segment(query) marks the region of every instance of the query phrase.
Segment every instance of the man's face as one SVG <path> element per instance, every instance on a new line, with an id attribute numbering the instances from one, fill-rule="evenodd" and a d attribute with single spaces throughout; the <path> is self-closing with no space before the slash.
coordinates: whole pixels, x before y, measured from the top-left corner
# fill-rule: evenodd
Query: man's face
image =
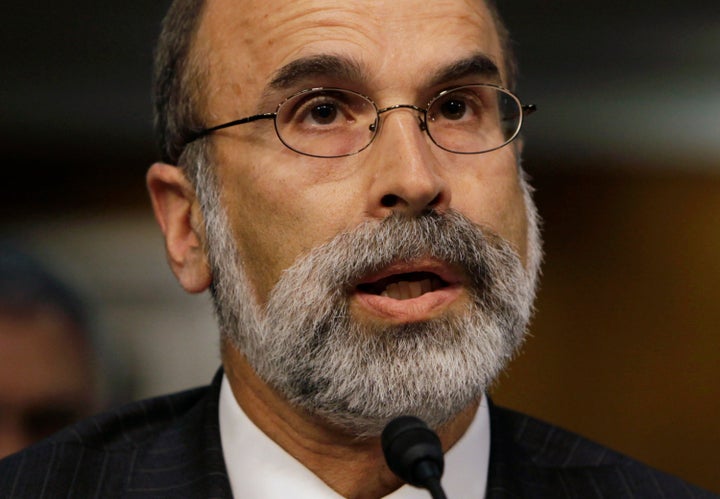
<path id="1" fill-rule="evenodd" d="M 83 344 L 81 333 L 74 330 L 75 326 L 61 314 L 45 309 L 25 314 L 0 312 L 0 458 L 10 454 L 45 437 L 91 412 L 94 399 L 93 374 L 87 345 Z"/>
<path id="2" fill-rule="evenodd" d="M 340 233 L 369 220 L 380 220 L 396 210 L 414 217 L 429 207 L 442 211 L 451 208 L 498 233 L 525 259 L 527 223 L 514 146 L 479 155 L 457 155 L 436 147 L 418 125 L 418 116 L 414 111 L 402 110 L 383 115 L 380 134 L 368 149 L 355 156 L 331 159 L 306 157 L 289 150 L 277 139 L 270 120 L 231 128 L 213 134 L 214 160 L 220 192 L 247 276 L 259 304 L 263 305 L 283 272 L 302 254 Z M 422 106 L 442 89 L 467 83 L 502 83 L 502 56 L 495 27 L 483 2 L 459 0 L 428 2 L 420 0 L 362 1 L 299 0 L 294 2 L 214 0 L 209 3 L 198 36 L 197 51 L 208 65 L 205 118 L 208 126 L 274 109 L 284 98 L 304 88 L 331 86 L 351 89 L 372 97 L 380 108 L 400 103 Z M 434 261 L 417 261 L 392 269 L 381 269 L 367 280 L 385 278 L 394 273 L 431 272 L 453 285 L 415 300 L 394 300 L 353 290 L 348 298 L 356 320 L 373 323 L 397 323 L 421 321 L 464 306 L 467 300 L 462 272 Z M 279 84 L 270 84 L 281 71 L 297 61 L 321 55 L 332 56 L 358 71 L 297 71 Z M 456 63 L 479 57 L 487 58 L 500 68 L 499 74 L 473 72 L 437 78 Z"/>
<path id="3" fill-rule="evenodd" d="M 533 209 L 512 145 L 483 155 L 459 155 L 439 149 L 420 128 L 416 112 L 405 108 L 383 114 L 380 134 L 368 149 L 355 156 L 331 159 L 302 156 L 281 144 L 268 121 L 218 131 L 212 137 L 212 165 L 201 165 L 201 187 L 216 306 L 222 333 L 246 358 L 259 377 L 294 404 L 357 435 L 378 435 L 387 419 L 410 412 L 438 427 L 478 400 L 521 342 L 530 313 L 539 248 Z M 254 5 L 236 13 L 233 2 L 210 2 L 195 49 L 209 61 L 207 111 L 209 125 L 271 110 L 287 96 L 309 87 L 341 87 L 371 96 L 380 108 L 402 103 L 422 106 L 444 89 L 470 83 L 502 83 L 500 44 L 485 7 L 456 0 L 442 5 L 404 0 L 391 2 L 343 2 L 342 7 L 318 0 L 298 1 L 288 6 Z"/>

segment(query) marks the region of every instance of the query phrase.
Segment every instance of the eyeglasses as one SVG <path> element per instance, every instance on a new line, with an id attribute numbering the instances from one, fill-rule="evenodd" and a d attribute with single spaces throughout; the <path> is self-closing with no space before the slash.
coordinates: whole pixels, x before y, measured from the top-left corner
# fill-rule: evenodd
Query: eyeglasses
<path id="1" fill-rule="evenodd" d="M 515 139 L 521 129 L 523 118 L 536 110 L 535 105 L 522 105 L 518 97 L 505 88 L 490 84 L 474 84 L 455 87 L 443 91 L 429 101 L 425 108 L 407 104 L 400 104 L 379 109 L 369 97 L 350 90 L 338 88 L 312 88 L 299 91 L 281 102 L 274 113 L 259 114 L 198 131 L 190 136 L 186 144 L 219 130 L 260 120 L 273 119 L 276 133 L 282 143 L 293 151 L 308 156 L 328 158 L 342 157 L 357 154 L 369 146 L 379 132 L 381 114 L 400 109 L 408 109 L 419 113 L 419 126 L 437 146 L 447 151 L 460 154 L 479 154 L 501 148 Z"/>

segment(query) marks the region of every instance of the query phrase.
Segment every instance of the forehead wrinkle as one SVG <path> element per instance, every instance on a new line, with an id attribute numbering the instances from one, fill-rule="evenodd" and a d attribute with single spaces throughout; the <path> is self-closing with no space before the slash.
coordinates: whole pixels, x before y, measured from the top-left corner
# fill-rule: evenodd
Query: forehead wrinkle
<path id="1" fill-rule="evenodd" d="M 222 94 L 232 93 L 235 98 L 240 98 L 250 86 L 261 84 L 262 88 L 256 107 L 258 113 L 277 99 L 274 90 L 288 88 L 304 76 L 337 76 L 339 81 L 354 80 L 363 85 L 367 74 L 362 64 L 347 55 L 340 55 L 327 45 L 330 40 L 337 40 L 337 47 L 344 46 L 342 53 L 349 53 L 355 45 L 360 50 L 367 50 L 367 41 L 373 42 L 378 34 L 368 30 L 368 8 L 362 2 L 357 4 L 307 5 L 307 2 L 293 2 L 272 11 L 262 8 L 249 9 L 238 15 L 237 4 L 220 8 L 231 0 L 215 0 L 218 8 L 212 9 L 204 21 L 204 41 L 210 44 L 205 51 L 212 66 L 211 76 L 217 90 L 213 93 Z M 307 49 L 318 42 L 324 43 L 327 49 L 318 55 L 309 54 Z M 226 54 L 236 54 L 231 60 Z M 348 32 L 353 33 L 355 37 L 348 37 Z"/>
<path id="2" fill-rule="evenodd" d="M 240 55 L 233 60 L 220 60 L 215 50 L 207 50 L 213 63 L 211 78 L 223 95 L 230 95 L 237 100 L 251 94 L 246 91 L 256 84 L 261 85 L 255 108 L 262 110 L 270 104 L 276 104 L 278 87 L 289 87 L 305 70 L 308 76 L 326 74 L 331 81 L 335 75 L 338 81 L 357 81 L 360 86 L 386 88 L 390 82 L 384 75 L 400 76 L 399 82 L 428 80 L 427 72 L 432 72 L 436 79 L 453 76 L 429 69 L 411 71 L 414 58 L 411 52 L 396 49 L 398 36 L 406 35 L 405 46 L 420 49 L 425 46 L 432 47 L 435 36 L 446 38 L 453 33 L 459 34 L 454 51 L 460 50 L 461 56 L 481 52 L 492 55 L 504 73 L 502 54 L 497 52 L 497 33 L 483 2 L 478 0 L 439 0 L 430 13 L 419 5 L 414 9 L 398 9 L 395 5 L 372 1 L 332 3 L 325 0 L 301 1 L 285 4 L 282 9 L 250 8 L 237 16 L 237 4 L 230 4 L 231 0 L 213 0 L 232 6 L 227 9 L 211 9 L 213 18 L 212 29 L 205 23 L 216 48 L 226 48 Z M 437 59 L 426 63 L 431 68 L 441 66 L 448 61 Z M 448 10 L 439 23 L 438 10 Z M 364 58 L 373 51 L 381 57 Z M 293 63 L 302 59 L 311 64 Z M 311 53 L 317 47 L 320 57 Z M 463 6 L 465 11 L 458 11 L 458 6 Z M 458 70 L 446 68 L 446 73 Z M 331 59 L 337 55 L 342 61 Z M 482 70 L 478 67 L 469 71 Z"/>
<path id="3" fill-rule="evenodd" d="M 264 16 L 254 28 L 262 34 L 255 47 L 261 49 L 284 43 L 288 39 L 303 41 L 286 58 L 301 56 L 306 45 L 317 42 L 335 40 L 346 43 L 362 45 L 362 38 L 371 41 L 380 35 L 373 30 L 382 23 L 363 1 L 354 6 L 351 2 L 343 3 L 320 1 L 318 6 L 306 5 L 310 2 L 293 2 L 283 8 L 280 12 L 274 13 L 272 18 Z"/>

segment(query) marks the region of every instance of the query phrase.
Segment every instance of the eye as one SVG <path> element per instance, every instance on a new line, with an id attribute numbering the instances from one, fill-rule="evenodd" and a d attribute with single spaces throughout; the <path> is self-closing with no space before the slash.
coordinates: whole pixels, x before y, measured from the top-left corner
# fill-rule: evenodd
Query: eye
<path id="1" fill-rule="evenodd" d="M 336 119 L 338 110 L 337 111 L 337 106 L 333 103 L 324 103 L 313 107 L 309 114 L 312 119 L 319 124 L 330 124 Z"/>
<path id="2" fill-rule="evenodd" d="M 363 95 L 353 91 L 337 88 L 314 88 L 298 92 L 282 103 L 278 108 L 275 123 L 278 136 L 285 145 L 296 152 L 319 157 L 340 157 L 358 152 L 367 146 L 372 140 L 374 132 L 372 126 L 377 120 L 377 110 L 373 102 Z"/>
<path id="3" fill-rule="evenodd" d="M 466 103 L 461 100 L 456 98 L 452 98 L 442 103 L 440 107 L 440 112 L 444 118 L 451 120 L 456 120 L 460 119 L 465 115 L 467 108 Z"/>
<path id="4" fill-rule="evenodd" d="M 470 87 L 466 87 L 443 94 L 432 103 L 428 111 L 428 120 L 435 122 L 443 122 L 456 125 L 482 121 L 486 112 L 487 104 L 487 96 L 483 94 L 483 90 Z"/>
<path id="5" fill-rule="evenodd" d="M 341 92 L 333 92 L 324 91 L 320 92 L 310 92 L 300 95 L 295 99 L 287 103 L 283 112 L 285 121 L 289 124 L 294 124 L 294 126 L 319 128 L 348 125 L 356 120 L 356 112 L 353 108 L 353 100 Z"/>

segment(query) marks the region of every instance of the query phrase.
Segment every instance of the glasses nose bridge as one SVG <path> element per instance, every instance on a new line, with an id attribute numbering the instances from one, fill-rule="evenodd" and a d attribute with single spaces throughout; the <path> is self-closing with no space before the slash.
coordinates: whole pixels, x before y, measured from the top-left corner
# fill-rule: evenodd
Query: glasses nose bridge
<path id="1" fill-rule="evenodd" d="M 379 119 L 382 115 L 389 112 L 401 109 L 408 109 L 415 112 L 419 113 L 418 119 L 419 123 L 418 124 L 422 132 L 427 130 L 426 121 L 426 117 L 427 109 L 422 108 L 411 104 L 397 104 L 395 105 L 379 109 L 377 113 Z"/>

